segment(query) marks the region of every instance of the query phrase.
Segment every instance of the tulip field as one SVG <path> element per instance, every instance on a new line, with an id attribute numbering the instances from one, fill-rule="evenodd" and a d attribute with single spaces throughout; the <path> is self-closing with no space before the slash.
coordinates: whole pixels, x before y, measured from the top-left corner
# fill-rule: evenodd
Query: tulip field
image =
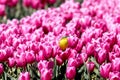
<path id="1" fill-rule="evenodd" d="M 0 80 L 120 80 L 120 0 L 0 0 Z"/>

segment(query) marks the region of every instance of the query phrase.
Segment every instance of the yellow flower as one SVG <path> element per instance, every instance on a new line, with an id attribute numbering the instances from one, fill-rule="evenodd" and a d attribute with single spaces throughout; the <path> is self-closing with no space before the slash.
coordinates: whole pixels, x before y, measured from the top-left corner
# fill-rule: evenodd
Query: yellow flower
<path id="1" fill-rule="evenodd" d="M 67 37 L 63 37 L 59 42 L 59 45 L 62 50 L 65 50 L 68 46 L 68 41 Z"/>

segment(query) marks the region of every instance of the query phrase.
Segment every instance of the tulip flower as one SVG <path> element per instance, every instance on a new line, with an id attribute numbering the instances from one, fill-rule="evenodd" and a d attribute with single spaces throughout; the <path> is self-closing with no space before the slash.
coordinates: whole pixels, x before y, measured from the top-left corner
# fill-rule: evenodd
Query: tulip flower
<path id="1" fill-rule="evenodd" d="M 63 38 L 59 41 L 59 45 L 62 50 L 65 50 L 68 46 L 68 39 L 65 37 Z"/>
<path id="2" fill-rule="evenodd" d="M 20 73 L 20 75 L 18 79 L 19 80 L 30 80 L 30 74 L 27 72 L 24 72 Z"/>
<path id="3" fill-rule="evenodd" d="M 116 58 L 112 60 L 112 71 L 120 71 L 120 58 Z"/>
<path id="4" fill-rule="evenodd" d="M 5 5 L 1 4 L 0 5 L 0 16 L 4 16 L 5 14 Z"/>
<path id="5" fill-rule="evenodd" d="M 95 67 L 95 66 L 94 62 L 88 62 L 86 65 L 87 69 L 89 72 L 93 72 L 93 71 Z"/>
<path id="6" fill-rule="evenodd" d="M 4 69 L 2 64 L 0 64 L 0 76 L 4 71 Z"/>
<path id="7" fill-rule="evenodd" d="M 67 67 L 66 74 L 67 79 L 74 79 L 76 75 L 76 68 L 74 67 Z"/>
<path id="8" fill-rule="evenodd" d="M 120 80 L 120 72 L 116 71 L 112 72 L 110 72 L 109 75 L 109 80 Z"/>
<path id="9" fill-rule="evenodd" d="M 110 70 L 111 72 L 112 67 L 111 63 L 105 63 L 106 64 L 102 64 L 100 67 L 100 75 L 104 78 L 108 78 L 109 76 Z"/>

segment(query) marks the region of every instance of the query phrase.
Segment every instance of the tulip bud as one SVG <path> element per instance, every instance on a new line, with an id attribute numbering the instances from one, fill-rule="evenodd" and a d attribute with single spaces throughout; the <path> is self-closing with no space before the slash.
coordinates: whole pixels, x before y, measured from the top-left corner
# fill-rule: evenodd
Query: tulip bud
<path id="1" fill-rule="evenodd" d="M 0 5 L 0 16 L 4 16 L 5 14 L 5 5 L 1 4 Z"/>
<path id="2" fill-rule="evenodd" d="M 93 72 L 95 65 L 93 62 L 88 62 L 86 65 L 87 69 L 89 72 Z"/>
<path id="3" fill-rule="evenodd" d="M 23 5 L 26 7 L 30 7 L 31 5 L 31 0 L 23 0 Z"/>
<path id="4" fill-rule="evenodd" d="M 63 61 L 60 56 L 57 55 L 55 58 L 58 65 L 62 65 Z"/>
<path id="5" fill-rule="evenodd" d="M 4 69 L 2 64 L 0 62 L 0 75 L 3 73 Z"/>
<path id="6" fill-rule="evenodd" d="M 88 55 L 89 56 L 93 55 L 94 51 L 94 45 L 90 43 L 88 43 L 86 47 L 87 47 L 86 50 L 86 51 Z"/>

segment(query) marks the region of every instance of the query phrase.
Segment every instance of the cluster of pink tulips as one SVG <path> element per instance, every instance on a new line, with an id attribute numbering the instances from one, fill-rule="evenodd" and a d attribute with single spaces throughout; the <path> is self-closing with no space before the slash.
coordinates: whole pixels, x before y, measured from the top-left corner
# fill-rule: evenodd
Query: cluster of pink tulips
<path id="1" fill-rule="evenodd" d="M 0 74 L 4 76 L 7 75 L 9 76 L 8 69 L 14 72 L 17 72 L 19 76 L 17 76 L 18 80 L 31 80 L 29 79 L 36 80 L 38 79 L 43 80 L 60 80 L 64 79 L 73 80 L 87 80 L 85 79 L 91 80 L 95 78 L 95 80 L 107 79 L 110 80 L 120 80 L 120 14 L 120 0 L 85 0 L 80 6 L 80 3 L 73 0 L 67 0 L 57 8 L 49 8 L 46 10 L 43 9 L 33 13 L 31 16 L 26 16 L 19 20 L 15 19 L 11 20 L 12 21 L 8 20 L 6 24 L 0 24 Z M 33 3 L 34 8 L 38 8 L 42 4 L 37 5 L 40 0 L 24 0 L 24 5 L 29 6 Z M 52 4 L 56 0 L 49 0 Z M 15 67 L 16 71 L 12 69 Z"/>

